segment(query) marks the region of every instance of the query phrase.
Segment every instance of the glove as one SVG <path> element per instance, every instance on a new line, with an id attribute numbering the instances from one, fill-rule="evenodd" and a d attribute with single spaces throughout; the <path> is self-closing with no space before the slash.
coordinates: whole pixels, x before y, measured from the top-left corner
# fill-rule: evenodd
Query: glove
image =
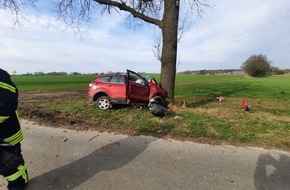
<path id="1" fill-rule="evenodd" d="M 8 167 L 8 168 L 13 169 L 17 168 L 20 165 L 24 165 L 24 159 L 22 158 L 23 157 L 14 153 L 9 152 L 4 150 L 2 150 L 0 154 L 0 159 L 1 163 Z"/>

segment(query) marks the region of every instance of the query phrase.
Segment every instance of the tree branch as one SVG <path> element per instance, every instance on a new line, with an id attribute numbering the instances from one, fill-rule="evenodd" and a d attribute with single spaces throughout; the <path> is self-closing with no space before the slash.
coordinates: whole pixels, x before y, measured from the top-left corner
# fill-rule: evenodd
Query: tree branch
<path id="1" fill-rule="evenodd" d="M 124 11 L 131 13 L 133 17 L 138 18 L 144 21 L 158 26 L 161 27 L 162 23 L 162 21 L 153 18 L 145 15 L 137 11 L 133 8 L 127 5 L 126 4 L 125 2 L 121 2 L 121 3 L 116 1 L 106 0 L 93 0 L 96 2 L 103 5 L 107 5 L 108 7 L 113 6 L 113 7 L 117 7 L 119 10 Z"/>
<path id="2" fill-rule="evenodd" d="M 19 21 L 22 16 L 21 9 L 26 7 L 30 7 L 35 8 L 35 4 L 37 0 L 0 0 L 0 9 L 9 10 L 10 10 L 15 17 L 15 21 L 14 24 L 20 24 L 20 21 Z"/>

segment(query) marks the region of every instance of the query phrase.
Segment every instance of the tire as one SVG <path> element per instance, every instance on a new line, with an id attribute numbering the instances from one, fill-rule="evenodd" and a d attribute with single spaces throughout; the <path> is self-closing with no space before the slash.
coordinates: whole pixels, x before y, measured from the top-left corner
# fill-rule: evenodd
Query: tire
<path id="1" fill-rule="evenodd" d="M 155 96 L 151 99 L 155 99 L 154 100 L 157 104 L 161 104 L 159 105 L 165 106 L 165 100 L 160 96 Z"/>
<path id="2" fill-rule="evenodd" d="M 101 97 L 97 99 L 96 104 L 97 107 L 102 110 L 107 110 L 111 108 L 112 107 L 110 99 L 106 96 L 101 96 Z"/>

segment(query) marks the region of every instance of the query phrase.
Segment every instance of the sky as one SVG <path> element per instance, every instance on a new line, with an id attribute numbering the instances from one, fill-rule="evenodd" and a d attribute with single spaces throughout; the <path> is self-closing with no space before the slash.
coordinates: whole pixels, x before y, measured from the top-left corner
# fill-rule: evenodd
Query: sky
<path id="1" fill-rule="evenodd" d="M 110 15 L 99 15 L 91 24 L 82 24 L 80 28 L 81 33 L 77 33 L 74 29 L 68 27 L 56 18 L 55 14 L 49 14 L 50 8 L 43 12 L 36 12 L 32 14 L 25 14 L 20 26 L 13 24 L 13 15 L 7 10 L 0 9 L 0 67 L 11 73 L 21 74 L 39 72 L 77 72 L 84 73 L 117 72 L 124 72 L 128 69 L 138 72 L 160 73 L 160 63 L 154 55 L 154 46 L 156 42 L 153 37 L 161 31 L 148 24 L 133 28 L 128 28 L 124 23 L 124 16 L 116 14 Z M 290 0 L 207 0 L 207 4 L 211 5 L 211 9 L 205 9 L 201 19 L 193 14 L 194 21 L 191 28 L 180 41 L 178 45 L 178 57 L 177 72 L 192 70 L 233 69 L 239 69 L 243 62 L 253 54 L 265 54 L 275 67 L 282 69 L 290 69 Z"/>

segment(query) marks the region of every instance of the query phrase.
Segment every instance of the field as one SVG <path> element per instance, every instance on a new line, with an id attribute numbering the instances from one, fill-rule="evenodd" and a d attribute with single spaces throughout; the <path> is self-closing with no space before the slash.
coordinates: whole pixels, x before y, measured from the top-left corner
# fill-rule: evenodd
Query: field
<path id="1" fill-rule="evenodd" d="M 169 118 L 158 118 L 150 114 L 147 109 L 139 109 L 132 107 L 120 107 L 107 111 L 98 110 L 94 105 L 89 103 L 86 96 L 88 83 L 95 77 L 91 75 L 75 76 L 13 76 L 13 80 L 19 88 L 20 94 L 19 110 L 22 117 L 28 119 L 58 127 L 66 127 L 81 130 L 96 130 L 130 134 L 131 135 L 150 135 L 165 138 L 172 138 L 212 144 L 227 144 L 241 146 L 254 146 L 290 150 L 290 106 L 288 106 L 290 99 L 290 75 L 271 76 L 260 78 L 252 78 L 241 75 L 192 75 L 178 74 L 176 79 L 175 100 L 175 105 L 170 108 L 171 113 Z M 241 107 L 241 102 L 244 98 L 251 107 L 251 111 L 244 111 Z M 225 98 L 220 103 L 216 97 L 221 96 Z M 159 75 L 152 74 L 155 78 L 159 81 Z"/>

